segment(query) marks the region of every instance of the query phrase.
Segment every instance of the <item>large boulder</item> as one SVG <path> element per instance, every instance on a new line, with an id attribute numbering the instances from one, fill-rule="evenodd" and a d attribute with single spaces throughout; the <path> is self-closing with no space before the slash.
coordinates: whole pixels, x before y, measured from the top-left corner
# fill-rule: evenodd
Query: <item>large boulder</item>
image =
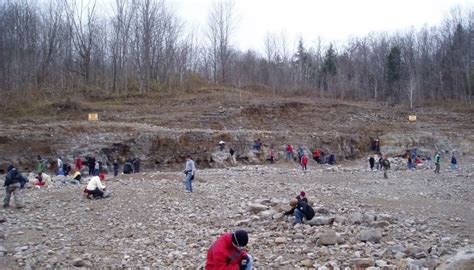
<path id="1" fill-rule="evenodd" d="M 319 241 L 317 242 L 321 245 L 335 245 L 337 242 L 337 235 L 335 231 L 333 230 L 326 230 L 322 232 L 321 232 L 319 236 Z"/>
<path id="2" fill-rule="evenodd" d="M 364 242 L 368 242 L 379 243 L 382 237 L 382 234 L 380 230 L 378 229 L 372 229 L 368 230 L 365 230 L 360 232 L 357 236 L 357 240 Z"/>

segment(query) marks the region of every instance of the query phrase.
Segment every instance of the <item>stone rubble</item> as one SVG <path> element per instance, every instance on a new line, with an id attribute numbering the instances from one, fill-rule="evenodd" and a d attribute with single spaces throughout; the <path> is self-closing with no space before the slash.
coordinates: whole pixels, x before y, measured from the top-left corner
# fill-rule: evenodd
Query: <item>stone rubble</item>
<path id="1" fill-rule="evenodd" d="M 193 269 L 204 265 L 207 249 L 221 233 L 242 228 L 250 233 L 249 251 L 255 259 L 255 269 L 281 268 L 286 269 L 352 269 L 356 268 L 377 269 L 433 269 L 438 266 L 453 270 L 452 265 L 473 265 L 473 193 L 472 178 L 457 177 L 458 174 L 468 175 L 474 171 L 474 167 L 465 166 L 456 172 L 446 171 L 439 175 L 426 171 L 389 171 L 389 179 L 384 180 L 380 172 L 366 172 L 362 165 L 349 173 L 342 165 L 337 172 L 312 168 L 306 173 L 284 165 L 272 166 L 247 166 L 223 169 L 198 170 L 193 193 L 184 193 L 182 172 L 150 172 L 107 179 L 106 184 L 112 192 L 112 198 L 100 200 L 87 200 L 81 195 L 84 185 L 56 184 L 50 188 L 28 188 L 21 191 L 27 207 L 19 210 L 13 208 L 0 210 L 0 256 L 5 260 L 0 265 L 9 268 L 104 268 L 176 268 Z M 289 209 L 289 200 L 301 191 L 305 191 L 316 213 L 314 220 L 293 226 L 293 217 L 282 214 Z"/>

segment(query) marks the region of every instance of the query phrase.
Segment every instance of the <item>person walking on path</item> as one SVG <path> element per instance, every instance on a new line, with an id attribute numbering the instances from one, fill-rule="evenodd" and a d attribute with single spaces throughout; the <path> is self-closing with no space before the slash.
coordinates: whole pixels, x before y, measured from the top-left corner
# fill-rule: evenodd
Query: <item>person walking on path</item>
<path id="1" fill-rule="evenodd" d="M 440 153 L 438 152 L 436 152 L 436 154 L 434 158 L 435 164 L 435 170 L 434 172 L 439 174 L 440 172 Z"/>
<path id="2" fill-rule="evenodd" d="M 185 192 L 192 192 L 192 180 L 193 180 L 196 168 L 195 169 L 195 164 L 190 155 L 187 155 L 186 160 L 185 171 L 184 169 L 185 177 L 185 181 L 184 179 L 185 185 Z"/>
<path id="3" fill-rule="evenodd" d="M 10 201 L 12 195 L 14 196 L 15 204 L 17 208 L 22 208 L 23 206 L 21 201 L 20 194 L 19 192 L 22 187 L 23 177 L 16 169 L 13 165 L 9 165 L 7 174 L 5 177 L 4 187 L 6 192 L 3 204 L 4 209 L 5 208 L 9 207 Z"/>

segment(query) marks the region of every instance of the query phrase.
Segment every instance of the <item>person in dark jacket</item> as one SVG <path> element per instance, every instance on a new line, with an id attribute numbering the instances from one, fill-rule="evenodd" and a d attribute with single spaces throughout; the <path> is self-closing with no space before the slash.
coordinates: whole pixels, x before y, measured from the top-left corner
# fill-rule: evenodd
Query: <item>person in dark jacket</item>
<path id="1" fill-rule="evenodd" d="M 115 159 L 113 163 L 114 178 L 115 177 L 118 175 L 119 167 L 119 163 L 117 159 Z"/>
<path id="2" fill-rule="evenodd" d="M 140 167 L 140 162 L 139 158 L 134 158 L 132 163 L 133 165 L 133 172 L 135 173 L 139 173 Z"/>
<path id="3" fill-rule="evenodd" d="M 334 165 L 336 162 L 336 158 L 334 154 L 335 153 L 331 153 L 328 159 L 328 164 L 330 165 Z"/>
<path id="4" fill-rule="evenodd" d="M 17 208 L 21 208 L 23 207 L 21 201 L 19 191 L 22 186 L 24 186 L 25 181 L 22 175 L 16 169 L 13 165 L 9 165 L 7 176 L 6 174 L 4 185 L 6 193 L 4 200 L 3 207 L 5 208 L 9 207 L 10 201 L 12 194 L 13 194 L 15 201 L 16 206 Z"/>
<path id="5" fill-rule="evenodd" d="M 374 157 L 372 156 L 370 156 L 369 159 L 369 165 L 371 170 L 372 170 L 374 169 L 375 161 Z"/>
<path id="6" fill-rule="evenodd" d="M 133 173 L 132 161 L 129 159 L 128 158 L 125 162 L 125 163 L 123 167 L 123 173 L 125 174 L 129 174 Z"/>
<path id="7" fill-rule="evenodd" d="M 248 242 L 248 233 L 243 230 L 238 230 L 232 233 L 226 233 L 217 239 L 208 250 L 205 269 L 210 270 L 224 269 L 231 270 L 249 270 L 253 268 L 253 258 L 246 252 L 245 247 Z"/>
<path id="8" fill-rule="evenodd" d="M 89 157 L 88 161 L 89 175 L 94 175 L 95 164 L 96 162 L 95 157 Z"/>
<path id="9" fill-rule="evenodd" d="M 284 213 L 284 215 L 289 215 L 294 214 L 295 218 L 294 224 L 299 224 L 303 222 L 303 218 L 307 219 L 305 220 L 310 220 L 314 217 L 315 213 L 311 206 L 309 204 L 302 200 L 299 201 L 295 198 L 294 198 L 290 200 L 290 205 L 292 209 Z"/>

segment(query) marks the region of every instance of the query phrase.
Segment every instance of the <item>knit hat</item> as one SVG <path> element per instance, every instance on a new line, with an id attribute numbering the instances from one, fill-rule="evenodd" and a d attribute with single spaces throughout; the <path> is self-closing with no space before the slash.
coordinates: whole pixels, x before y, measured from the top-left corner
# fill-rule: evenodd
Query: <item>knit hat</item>
<path id="1" fill-rule="evenodd" d="M 247 245 L 248 241 L 248 233 L 244 230 L 236 230 L 232 235 L 232 243 L 237 246 L 239 247 L 243 247 Z"/>
<path id="2" fill-rule="evenodd" d="M 100 173 L 99 176 L 99 177 L 102 182 L 105 178 L 105 174 L 104 173 Z"/>
<path id="3" fill-rule="evenodd" d="M 300 194 L 301 197 L 305 197 L 305 192 L 303 191 L 301 191 Z"/>

